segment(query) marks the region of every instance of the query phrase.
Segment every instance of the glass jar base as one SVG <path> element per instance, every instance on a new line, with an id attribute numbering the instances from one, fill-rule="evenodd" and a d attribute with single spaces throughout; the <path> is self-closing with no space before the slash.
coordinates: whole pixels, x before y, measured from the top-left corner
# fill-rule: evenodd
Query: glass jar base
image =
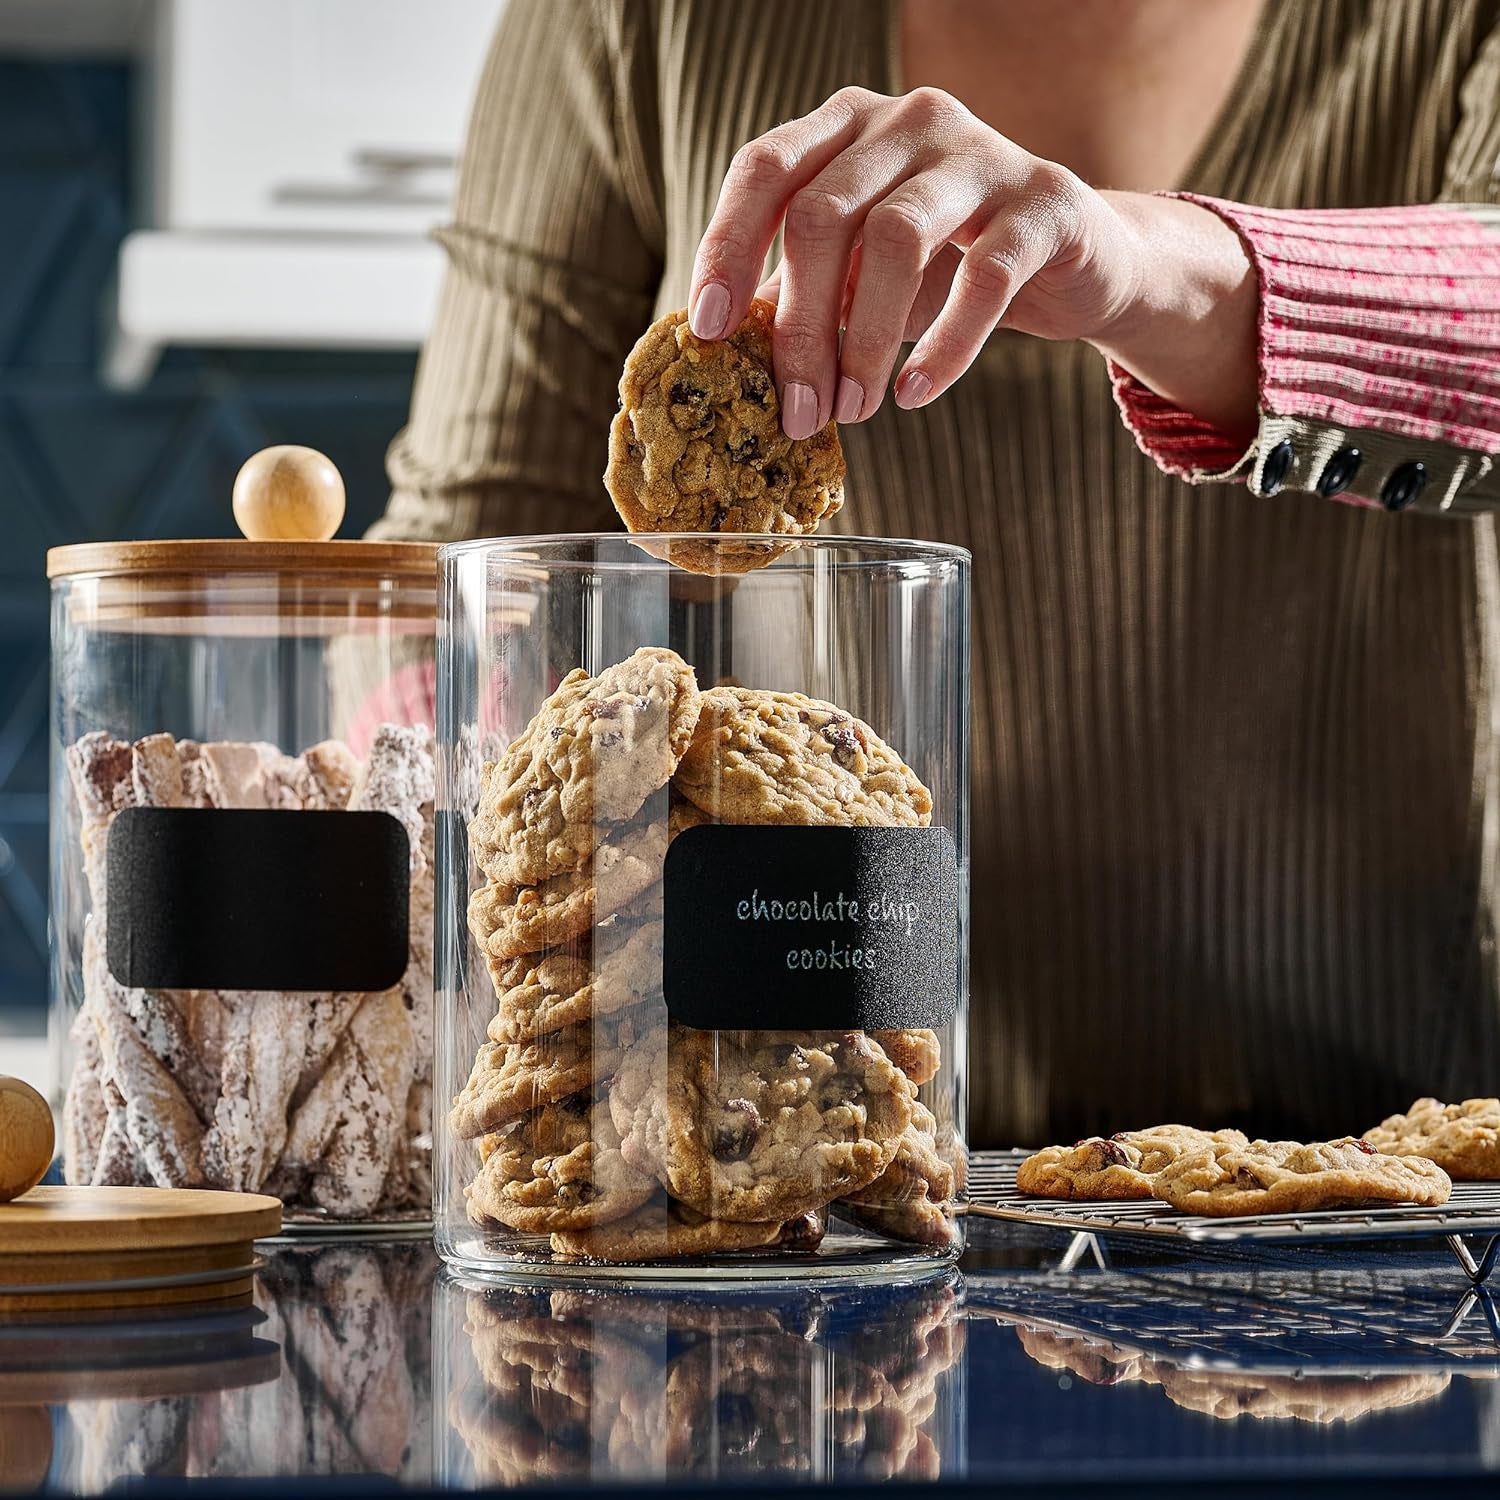
<path id="1" fill-rule="evenodd" d="M 823 1282 L 911 1282 L 950 1273 L 962 1250 L 961 1245 L 938 1249 L 878 1240 L 859 1234 L 829 1234 L 817 1251 L 795 1256 L 783 1253 L 704 1256 L 649 1263 L 625 1263 L 563 1259 L 553 1254 L 544 1236 L 512 1236 L 501 1242 L 476 1230 L 437 1237 L 437 1251 L 450 1268 L 466 1277 L 507 1283 L 586 1284 L 626 1283 L 701 1291 Z"/>

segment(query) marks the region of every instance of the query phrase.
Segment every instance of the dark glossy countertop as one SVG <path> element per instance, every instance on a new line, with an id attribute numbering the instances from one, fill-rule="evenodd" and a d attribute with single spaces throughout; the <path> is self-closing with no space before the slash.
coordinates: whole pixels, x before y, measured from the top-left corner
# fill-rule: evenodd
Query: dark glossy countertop
<path id="1" fill-rule="evenodd" d="M 75 1329 L 11 1322 L 0 1326 L 0 1489 L 94 1494 L 128 1483 L 133 1493 L 179 1493 L 184 1479 L 305 1493 L 549 1484 L 571 1488 L 630 1481 L 693 1491 L 743 1481 L 856 1488 L 892 1477 L 1018 1491 L 1156 1493 L 1169 1484 L 1228 1492 L 1332 1486 L 1353 1493 L 1467 1493 L 1500 1478 L 1500 1322 L 1445 1251 L 1201 1253 L 1175 1260 L 1113 1244 L 1108 1263 L 1058 1270 L 1066 1237 L 985 1223 L 958 1275 L 916 1285 L 797 1288 L 732 1295 L 465 1284 L 444 1274 L 425 1242 L 328 1241 L 269 1247 L 253 1307 L 149 1322 L 107 1319 Z"/>

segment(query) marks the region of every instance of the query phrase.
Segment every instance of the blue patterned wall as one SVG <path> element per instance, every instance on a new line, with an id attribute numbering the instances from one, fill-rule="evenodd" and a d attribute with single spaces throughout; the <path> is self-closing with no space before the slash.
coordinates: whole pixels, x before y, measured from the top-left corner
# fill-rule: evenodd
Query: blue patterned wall
<path id="1" fill-rule="evenodd" d="M 247 454 L 269 443 L 297 441 L 325 450 L 345 474 L 350 503 L 343 535 L 357 535 L 383 506 L 383 449 L 404 418 L 414 364 L 413 356 L 171 351 L 147 387 L 126 395 L 102 388 L 97 376 L 101 321 L 119 242 L 128 222 L 130 74 L 124 65 L 0 62 L 0 1030 L 38 1028 L 46 997 L 47 591 L 43 572 L 46 547 L 80 540 L 233 535 L 228 499 L 234 474 Z"/>

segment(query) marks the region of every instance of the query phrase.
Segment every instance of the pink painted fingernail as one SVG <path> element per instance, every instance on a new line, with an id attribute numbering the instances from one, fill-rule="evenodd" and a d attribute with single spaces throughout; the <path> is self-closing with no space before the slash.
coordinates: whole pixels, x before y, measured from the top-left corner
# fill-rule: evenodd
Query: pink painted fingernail
<path id="1" fill-rule="evenodd" d="M 837 389 L 834 412 L 835 418 L 839 423 L 849 423 L 857 420 L 864 404 L 865 394 L 863 387 L 857 382 L 848 377 L 841 377 Z"/>
<path id="2" fill-rule="evenodd" d="M 932 381 L 926 374 L 919 370 L 905 372 L 896 383 L 895 394 L 898 404 L 904 408 L 913 408 L 919 406 L 925 401 L 932 391 Z"/>
<path id="3" fill-rule="evenodd" d="M 818 429 L 818 402 L 814 390 L 804 383 L 792 382 L 785 386 L 782 397 L 782 426 L 787 436 L 795 441 L 809 437 Z"/>
<path id="4" fill-rule="evenodd" d="M 707 340 L 719 339 L 725 332 L 730 308 L 730 293 L 722 283 L 710 282 L 702 288 L 694 304 L 689 321 L 691 330 L 697 337 Z"/>

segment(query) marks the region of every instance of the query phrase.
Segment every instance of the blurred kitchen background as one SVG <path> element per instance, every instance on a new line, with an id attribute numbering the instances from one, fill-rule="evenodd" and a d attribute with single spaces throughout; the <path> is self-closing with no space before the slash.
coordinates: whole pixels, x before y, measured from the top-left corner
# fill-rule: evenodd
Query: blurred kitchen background
<path id="1" fill-rule="evenodd" d="M 47 745 L 48 667 L 46 548 L 80 540 L 234 535 L 229 488 L 242 459 L 267 443 L 300 442 L 326 451 L 345 475 L 350 505 L 341 535 L 357 536 L 384 507 L 383 451 L 405 418 L 414 365 L 438 288 L 442 254 L 426 236 L 445 217 L 470 97 L 502 0 L 0 0 L 0 1073 L 41 1074 L 47 997 Z"/>

